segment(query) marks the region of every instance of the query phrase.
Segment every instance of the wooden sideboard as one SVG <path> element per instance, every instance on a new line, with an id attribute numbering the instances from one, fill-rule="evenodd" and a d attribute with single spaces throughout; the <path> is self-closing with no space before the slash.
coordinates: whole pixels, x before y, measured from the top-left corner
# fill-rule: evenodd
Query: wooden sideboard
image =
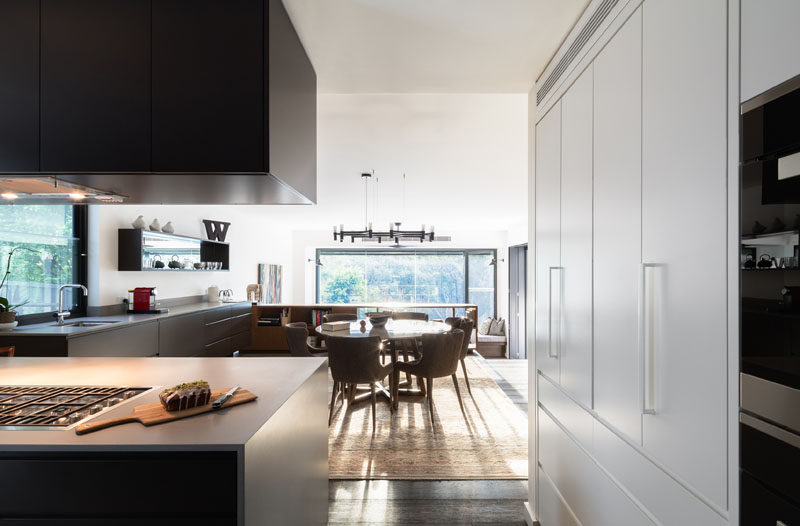
<path id="1" fill-rule="evenodd" d="M 312 315 L 313 311 L 327 311 L 333 313 L 347 313 L 358 314 L 360 309 L 371 311 L 412 311 L 432 309 L 448 310 L 451 317 L 463 313 L 473 318 L 476 330 L 479 322 L 477 304 L 372 304 L 313 304 L 297 305 L 275 304 L 263 304 L 253 305 L 251 313 L 251 344 L 247 351 L 270 351 L 282 353 L 288 352 L 288 345 L 285 335 L 284 327 L 287 323 L 298 322 L 306 322 L 309 326 L 310 332 L 313 332 L 314 322 Z M 263 318 L 280 319 L 280 325 L 270 326 L 259 325 L 259 321 Z M 477 350 L 477 338 L 470 348 Z"/>

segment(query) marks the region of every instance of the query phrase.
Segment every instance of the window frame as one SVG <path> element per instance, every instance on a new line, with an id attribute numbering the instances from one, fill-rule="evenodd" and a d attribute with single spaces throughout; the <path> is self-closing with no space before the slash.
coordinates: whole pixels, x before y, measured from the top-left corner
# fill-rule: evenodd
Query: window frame
<path id="1" fill-rule="evenodd" d="M 88 233 L 88 205 L 72 205 L 73 211 L 73 237 L 77 239 L 76 246 L 77 250 L 73 258 L 73 266 L 76 270 L 76 279 L 73 283 L 88 286 L 88 263 L 87 259 Z M 18 315 L 17 320 L 20 326 L 41 323 L 45 323 L 54 319 L 56 311 L 53 311 L 23 315 Z M 74 309 L 70 309 L 70 317 L 82 317 L 87 315 L 88 305 L 88 297 L 78 293 L 78 302 Z"/>
<path id="2" fill-rule="evenodd" d="M 418 253 L 447 254 L 457 254 L 462 256 L 464 261 L 464 293 L 465 303 L 470 304 L 469 262 L 469 255 L 489 255 L 494 259 L 493 278 L 494 282 L 493 305 L 494 316 L 497 317 L 498 278 L 497 263 L 497 248 L 472 248 L 468 249 L 452 248 L 420 248 L 416 249 L 406 248 L 400 249 L 371 247 L 369 248 L 317 248 L 315 252 L 315 261 L 319 262 L 322 255 L 337 254 L 358 254 L 362 253 L 389 254 L 404 254 L 413 255 Z M 315 303 L 320 304 L 320 265 L 315 265 Z"/>

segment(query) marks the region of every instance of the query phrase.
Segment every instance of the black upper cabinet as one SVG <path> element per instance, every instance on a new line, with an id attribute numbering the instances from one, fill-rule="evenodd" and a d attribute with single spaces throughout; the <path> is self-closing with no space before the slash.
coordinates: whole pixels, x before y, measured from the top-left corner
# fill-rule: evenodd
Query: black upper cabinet
<path id="1" fill-rule="evenodd" d="M 299 204 L 316 202 L 316 74 L 281 0 L 0 0 L 0 173 L 34 174 L 42 172 L 59 174 L 61 179 L 122 196 L 127 203 L 180 204 Z"/>
<path id="2" fill-rule="evenodd" d="M 30 0 L 1 0 L 0 5 L 0 172 L 36 172 L 39 166 L 39 3 Z"/>
<path id="3" fill-rule="evenodd" d="M 153 120 L 153 172 L 265 172 L 264 81 L 264 0 L 159 0 L 153 3 L 152 41 L 153 45 L 152 70 Z"/>
<path id="4" fill-rule="evenodd" d="M 150 171 L 151 111 L 150 47 L 151 0 L 41 0 L 41 171 Z"/>

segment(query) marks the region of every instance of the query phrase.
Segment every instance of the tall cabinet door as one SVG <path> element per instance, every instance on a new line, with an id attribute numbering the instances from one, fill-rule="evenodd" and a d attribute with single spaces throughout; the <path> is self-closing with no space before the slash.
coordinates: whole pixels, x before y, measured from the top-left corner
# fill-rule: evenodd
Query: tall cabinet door
<path id="1" fill-rule="evenodd" d="M 0 172 L 30 172 L 38 170 L 39 158 L 39 3 L 28 0 L 3 0 L 0 4 Z"/>
<path id="2" fill-rule="evenodd" d="M 152 31 L 153 155 L 153 170 L 157 172 L 257 172 L 265 169 L 264 58 L 264 2 L 260 0 L 158 0 L 153 3 Z"/>
<path id="3" fill-rule="evenodd" d="M 643 446 L 687 482 L 721 507 L 726 506 L 726 347 L 726 198 L 726 0 L 648 0 L 643 6 L 643 74 L 642 219 L 643 261 L 648 265 L 643 309 L 646 324 L 645 357 L 646 392 L 653 394 L 648 404 L 653 413 L 643 416 Z"/>
<path id="4" fill-rule="evenodd" d="M 151 2 L 147 0 L 41 0 L 41 171 L 148 171 L 150 167 L 151 94 L 150 51 Z"/>
<path id="5" fill-rule="evenodd" d="M 598 414 L 637 443 L 641 441 L 641 407 L 638 297 L 642 273 L 641 264 L 641 44 L 642 40 L 641 7 L 628 20 L 594 61 L 594 277 L 593 287 L 594 293 L 594 407 Z"/>
<path id="6" fill-rule="evenodd" d="M 562 387 L 587 406 L 591 407 L 592 401 L 592 219 L 593 67 L 591 64 L 562 97 L 561 192 L 561 264 L 563 271 L 562 340 L 560 362 Z"/>
<path id="7" fill-rule="evenodd" d="M 555 381 L 559 380 L 558 346 L 560 338 L 559 319 L 561 293 L 560 288 L 560 174 L 561 165 L 561 102 L 559 101 L 549 111 L 536 126 L 535 192 L 536 248 L 536 275 L 535 292 L 536 296 L 535 325 L 536 360 L 537 368 Z"/>

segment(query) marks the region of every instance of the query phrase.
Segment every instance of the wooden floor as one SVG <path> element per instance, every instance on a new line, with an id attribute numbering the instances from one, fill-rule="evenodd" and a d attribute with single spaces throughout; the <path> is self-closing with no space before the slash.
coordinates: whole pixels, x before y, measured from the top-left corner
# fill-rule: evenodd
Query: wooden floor
<path id="1" fill-rule="evenodd" d="M 407 524 L 490 525 L 525 525 L 523 503 L 528 500 L 528 482 L 517 480 L 429 481 L 329 481 L 329 524 L 352 524 L 394 525 Z M 528 406 L 528 365 L 526 360 L 486 360 L 478 356 L 473 356 L 468 359 L 478 360 L 520 410 L 521 418 L 527 418 Z"/>

